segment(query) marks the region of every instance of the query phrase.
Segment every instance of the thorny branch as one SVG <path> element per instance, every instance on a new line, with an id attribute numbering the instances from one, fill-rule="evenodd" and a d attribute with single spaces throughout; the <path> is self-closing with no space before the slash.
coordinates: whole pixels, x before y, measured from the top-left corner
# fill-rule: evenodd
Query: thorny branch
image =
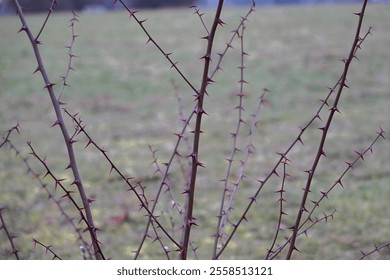
<path id="1" fill-rule="evenodd" d="M 307 235 L 308 230 L 314 226 L 314 225 L 323 220 L 327 221 L 327 219 L 335 214 L 336 210 L 335 210 L 329 215 L 324 214 L 324 218 L 318 218 L 314 216 L 314 212 L 320 205 L 324 199 L 328 199 L 331 191 L 337 186 L 344 187 L 342 180 L 346 174 L 352 170 L 360 160 L 364 162 L 364 157 L 368 152 L 373 153 L 373 148 L 376 143 L 381 139 L 385 138 L 384 134 L 385 134 L 384 130 L 381 127 L 375 138 L 371 143 L 364 151 L 360 152 L 354 152 L 357 156 L 354 160 L 350 162 L 346 162 L 347 166 L 345 170 L 341 174 L 329 188 L 325 191 L 320 191 L 321 195 L 319 199 L 315 201 L 313 200 L 311 201 L 313 205 L 311 209 L 312 210 L 306 209 L 307 216 L 302 222 L 298 230 L 297 237 L 303 234 Z M 273 251 L 270 250 L 267 255 L 267 259 L 273 259 L 280 254 L 283 249 L 290 244 L 292 237 L 287 238 L 286 242 Z M 306 228 L 303 227 L 307 224 Z"/>
<path id="2" fill-rule="evenodd" d="M 109 157 L 108 153 L 105 149 L 100 147 L 92 138 L 86 130 L 80 118 L 77 118 L 77 114 L 72 116 L 65 108 L 65 112 L 72 120 L 76 126 L 76 135 L 82 133 L 87 137 L 88 141 L 86 148 L 90 145 L 94 146 L 105 158 L 110 165 L 110 172 L 115 171 L 119 175 L 129 188 L 136 196 L 140 204 L 140 209 L 144 209 L 147 213 L 148 217 L 154 221 L 158 227 L 177 247 L 179 249 L 181 248 L 180 244 L 172 237 L 162 225 L 154 214 L 150 210 L 145 199 L 144 195 L 139 193 L 136 188 L 131 182 L 132 177 L 125 176 L 115 164 L 111 158 Z"/>
<path id="3" fill-rule="evenodd" d="M 277 170 L 282 162 L 286 159 L 288 155 L 298 142 L 303 144 L 302 137 L 307 130 L 317 119 L 321 119 L 320 114 L 324 108 L 328 107 L 331 96 L 337 93 L 337 88 L 342 89 L 347 86 L 346 83 L 346 73 L 343 72 L 339 79 L 333 88 L 329 88 L 329 92 L 325 99 L 321 100 L 321 103 L 317 111 L 305 126 L 300 127 L 300 131 L 297 136 L 292 142 L 290 146 L 282 153 L 276 153 L 279 155 L 279 159 L 271 170 L 265 178 L 259 181 L 260 185 L 252 197 L 249 198 L 249 203 L 236 223 L 232 225 L 233 229 L 224 244 L 214 258 L 218 258 L 226 248 L 232 238 L 235 234 L 239 226 L 242 222 L 247 220 L 246 216 L 249 211 L 253 205 L 256 201 L 256 199 L 264 187 L 271 177 L 275 175 L 278 176 Z M 356 52 L 360 49 L 362 44 L 366 38 L 368 34 L 371 34 L 371 27 L 363 38 L 359 37 L 362 17 L 363 13 L 358 13 L 360 19 L 358 26 L 359 31 L 357 39 L 355 38 L 352 50 L 352 55 L 351 60 L 356 57 Z M 330 112 L 332 112 L 332 116 L 338 109 L 336 105 L 338 104 L 333 104 L 333 108 L 330 109 Z M 323 155 L 321 148 L 319 156 Z M 344 60 L 345 65 L 348 64 Z M 320 129 L 324 131 L 324 127 Z M 306 203 L 306 197 L 305 200 Z"/>
<path id="4" fill-rule="evenodd" d="M 14 240 L 15 236 L 11 235 L 10 231 L 8 230 L 7 226 L 3 217 L 3 213 L 1 213 L 5 210 L 4 206 L 3 208 L 0 208 L 0 231 L 3 230 L 9 242 L 12 249 L 12 253 L 18 261 L 20 259 L 19 254 L 19 250 L 17 250 L 15 244 L 14 245 Z"/>
<path id="5" fill-rule="evenodd" d="M 53 256 L 52 260 L 56 259 L 61 260 L 63 259 L 55 253 L 51 248 L 54 246 L 50 245 L 46 245 L 36 239 L 33 238 L 34 248 L 35 249 L 37 245 L 39 245 L 45 249 L 45 253 L 48 254 L 50 252 Z"/>
<path id="6" fill-rule="evenodd" d="M 158 192 L 153 200 L 153 204 L 151 208 L 151 211 L 153 214 L 157 205 L 163 188 L 166 183 L 167 178 L 173 162 L 175 157 L 178 156 L 178 149 L 183 139 L 187 139 L 185 137 L 186 131 L 192 119 L 196 114 L 197 104 L 186 119 L 182 118 L 183 126 L 180 132 L 175 134 L 178 138 L 173 149 L 171 156 L 165 165 L 165 170 L 163 175 L 161 181 Z M 221 65 L 228 52 L 232 47 L 232 43 L 237 36 L 240 29 L 248 19 L 251 14 L 255 11 L 255 6 L 254 1 L 246 15 L 240 19 L 238 26 L 232 31 L 232 35 L 224 50 L 218 54 L 218 60 L 214 69 L 210 75 L 210 80 L 212 80 L 217 73 L 222 70 Z M 149 219 L 146 227 L 145 232 L 136 253 L 135 259 L 137 259 L 139 255 L 147 235 L 149 228 L 151 220 Z"/>
<path id="7" fill-rule="evenodd" d="M 31 174 L 39 183 L 42 188 L 47 193 L 48 197 L 57 207 L 60 212 L 65 218 L 71 226 L 73 230 L 77 235 L 79 240 L 85 249 L 88 254 L 88 258 L 92 260 L 92 256 L 89 244 L 87 242 L 84 238 L 81 232 L 81 229 L 77 227 L 75 223 L 73 218 L 69 216 L 61 204 L 60 200 L 56 199 L 52 192 L 44 182 L 40 176 L 31 166 L 26 156 L 22 155 L 21 151 L 10 141 L 9 144 L 11 149 L 15 151 L 17 156 L 19 156 L 22 161 L 27 168 L 27 172 Z M 54 187 L 57 188 L 58 186 L 57 180 Z"/>
<path id="8" fill-rule="evenodd" d="M 362 7 L 361 12 L 356 14 L 359 18 L 355 36 L 349 56 L 344 62 L 344 70 L 341 79 L 333 104 L 329 111 L 329 115 L 324 127 L 320 128 L 322 132 L 322 136 L 320 142 L 312 167 L 308 171 L 308 177 L 307 181 L 302 198 L 301 203 L 296 219 L 289 248 L 286 259 L 291 259 L 293 252 L 297 249 L 295 244 L 301 221 L 303 213 L 306 211 L 306 204 L 311 187 L 313 178 L 321 158 L 326 155 L 324 151 L 325 142 L 326 142 L 328 133 L 335 114 L 340 112 L 338 107 L 340 98 L 344 88 L 348 87 L 346 83 L 349 69 L 350 65 L 355 57 L 356 51 L 362 41 L 360 34 L 364 16 L 367 0 L 364 0 Z"/>
<path id="9" fill-rule="evenodd" d="M 73 148 L 73 143 L 65 124 L 61 110 L 61 104 L 54 91 L 54 84 L 50 80 L 44 64 L 42 58 L 39 48 L 40 42 L 38 36 L 34 36 L 31 31 L 25 17 L 21 7 L 18 1 L 14 0 L 14 4 L 18 15 L 22 23 L 22 26 L 20 32 L 25 31 L 33 48 L 36 60 L 38 65 L 34 73 L 39 71 L 41 74 L 44 81 L 45 87 L 44 87 L 47 91 L 51 100 L 53 108 L 57 118 L 53 126 L 59 125 L 64 140 L 69 160 L 69 166 L 73 173 L 75 183 L 78 189 L 79 194 L 83 204 L 83 211 L 85 211 L 86 222 L 87 224 L 94 250 L 94 254 L 97 259 L 104 259 L 104 256 L 99 244 L 91 210 L 90 204 L 85 191 L 77 163 L 75 152 Z M 48 13 L 51 14 L 51 8 Z M 45 25 L 47 21 L 46 19 L 44 25 Z M 42 32 L 44 26 L 41 29 Z M 39 36 L 42 33 L 38 33 Z"/>
<path id="10" fill-rule="evenodd" d="M 194 201 L 195 197 L 196 181 L 199 166 L 203 168 L 203 163 L 199 162 L 200 142 L 200 136 L 202 132 L 201 128 L 202 124 L 202 118 L 205 113 L 203 106 L 204 99 L 208 85 L 213 82 L 209 75 L 211 58 L 215 35 L 219 25 L 223 26 L 224 22 L 220 18 L 224 2 L 224 0 L 219 0 L 219 2 L 215 14 L 213 23 L 210 32 L 207 37 L 207 49 L 205 55 L 200 59 L 204 59 L 203 78 L 202 76 L 201 88 L 195 97 L 196 103 L 196 118 L 193 143 L 193 150 L 191 155 L 189 155 L 192 160 L 191 176 L 189 189 L 186 191 L 188 195 L 187 201 L 186 218 L 186 223 L 184 229 L 182 240 L 182 249 L 180 253 L 180 259 L 184 260 L 187 259 L 187 252 L 192 226 L 196 225 L 196 219 L 193 214 Z"/>

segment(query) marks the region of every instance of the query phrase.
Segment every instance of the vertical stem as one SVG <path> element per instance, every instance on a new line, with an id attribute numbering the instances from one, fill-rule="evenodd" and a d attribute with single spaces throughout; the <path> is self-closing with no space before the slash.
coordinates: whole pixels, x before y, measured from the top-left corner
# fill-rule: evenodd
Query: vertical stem
<path id="1" fill-rule="evenodd" d="M 322 129 L 322 135 L 315 159 L 310 170 L 308 172 L 308 177 L 301 202 L 300 206 L 294 226 L 289 248 L 286 259 L 291 259 L 293 252 L 297 250 L 296 245 L 296 240 L 303 213 L 306 211 L 305 205 L 309 194 L 314 174 L 319 163 L 320 159 L 324 154 L 324 150 L 323 149 L 326 141 L 327 135 L 329 129 L 334 116 L 335 112 L 338 112 L 338 104 L 344 87 L 347 87 L 346 82 L 347 76 L 349 69 L 350 64 L 355 56 L 355 50 L 359 45 L 360 37 L 360 33 L 365 11 L 367 0 L 363 1 L 361 12 L 356 14 L 359 18 L 358 26 L 357 26 L 353 44 L 348 57 L 345 61 L 344 69 L 335 100 L 329 114 L 326 125 Z"/>
<path id="2" fill-rule="evenodd" d="M 201 89 L 197 95 L 196 120 L 195 128 L 194 132 L 193 149 L 191 156 L 192 158 L 192 162 L 190 184 L 188 191 L 188 198 L 182 243 L 182 249 L 180 253 L 180 259 L 184 260 L 187 259 L 187 255 L 190 236 L 191 228 L 195 223 L 193 215 L 194 200 L 196 183 L 197 171 L 199 165 L 201 165 L 198 159 L 199 157 L 199 149 L 201 129 L 202 119 L 203 114 L 205 113 L 203 107 L 204 96 L 206 92 L 207 85 L 211 82 L 209 76 L 209 70 L 214 39 L 218 25 L 222 23 L 220 16 L 223 8 L 224 0 L 219 0 L 212 27 L 207 37 L 207 48 L 206 53 L 203 58 L 205 60 L 202 79 Z"/>
<path id="3" fill-rule="evenodd" d="M 238 112 L 236 130 L 232 132 L 233 140 L 231 152 L 230 156 L 228 160 L 228 164 L 226 174 L 224 180 L 224 187 L 222 195 L 218 217 L 217 227 L 216 232 L 214 237 L 213 258 L 214 260 L 216 258 L 218 243 L 220 238 L 222 238 L 223 230 L 225 223 L 228 218 L 229 213 L 231 205 L 231 202 L 233 199 L 238 186 L 240 175 L 238 176 L 237 183 L 233 189 L 230 193 L 229 199 L 227 205 L 225 205 L 226 199 L 228 193 L 229 181 L 229 176 L 230 178 L 234 159 L 238 150 L 237 145 L 238 139 L 238 135 L 240 131 L 242 122 L 244 122 L 242 118 L 243 109 L 244 85 L 246 82 L 244 79 L 244 71 L 245 67 L 244 62 L 244 57 L 246 54 L 244 50 L 244 36 L 245 24 L 242 24 L 241 29 L 241 36 L 238 30 L 236 31 L 237 35 L 240 40 L 241 54 L 240 61 L 240 66 L 238 67 L 240 70 L 239 91 L 237 95 L 239 100 L 237 108 Z M 240 172 L 242 176 L 243 173 Z"/>

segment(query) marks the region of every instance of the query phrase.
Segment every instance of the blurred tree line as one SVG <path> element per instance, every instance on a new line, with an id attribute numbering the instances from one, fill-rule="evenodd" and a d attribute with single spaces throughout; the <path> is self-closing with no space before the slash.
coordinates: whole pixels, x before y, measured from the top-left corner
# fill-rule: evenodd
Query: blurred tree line
<path id="1" fill-rule="evenodd" d="M 114 1 L 112 0 L 69 0 L 65 1 L 57 1 L 56 10 L 82 10 L 88 7 L 99 7 L 108 9 L 112 9 Z M 131 0 L 126 0 L 122 1 L 129 7 L 136 8 L 160 8 L 165 7 L 184 6 L 188 6 L 198 1 L 194 0 Z M 20 5 L 22 6 L 25 12 L 38 12 L 45 11 L 49 8 L 52 1 L 50 0 L 19 0 Z M 0 5 L 3 5 L 2 9 L 10 9 L 13 5 L 12 1 L 8 0 L 0 0 Z M 121 5 L 117 4 L 116 6 L 118 7 Z"/>
<path id="2" fill-rule="evenodd" d="M 156 8 L 188 6 L 192 4 L 197 4 L 210 7 L 216 7 L 218 0 L 122 0 L 129 8 Z M 72 10 L 79 11 L 85 9 L 98 9 L 102 10 L 111 9 L 120 9 L 121 5 L 117 4 L 113 7 L 114 0 L 58 0 L 55 10 Z M 340 3 L 359 2 L 362 0 L 256 0 L 256 4 L 261 5 L 297 4 L 309 4 L 332 3 Z M 19 0 L 19 2 L 22 6 L 25 12 L 40 12 L 45 11 L 50 7 L 51 0 Z M 12 0 L 0 0 L 0 15 L 14 12 Z M 250 5 L 253 0 L 225 0 L 225 5 Z M 370 0 L 370 2 L 390 2 L 390 0 Z"/>

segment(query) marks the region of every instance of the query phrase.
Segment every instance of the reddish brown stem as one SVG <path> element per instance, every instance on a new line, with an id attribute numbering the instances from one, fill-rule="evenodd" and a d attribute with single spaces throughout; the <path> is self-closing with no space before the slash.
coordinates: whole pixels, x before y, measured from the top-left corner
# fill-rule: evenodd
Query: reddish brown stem
<path id="1" fill-rule="evenodd" d="M 324 149 L 325 143 L 327 139 L 328 132 L 334 116 L 336 112 L 339 112 L 338 106 L 341 95 L 345 87 L 347 87 L 346 82 L 349 69 L 351 63 L 355 56 L 356 49 L 359 45 L 361 40 L 360 34 L 367 2 L 367 0 L 364 0 L 362 7 L 361 12 L 357 14 L 359 19 L 355 35 L 353 44 L 348 57 L 344 62 L 344 69 L 335 99 L 333 105 L 330 109 L 328 118 L 325 126 L 321 128 L 322 134 L 319 146 L 312 166 L 308 172 L 308 177 L 302 198 L 300 206 L 293 229 L 292 237 L 290 241 L 290 244 L 286 259 L 291 259 L 293 252 L 297 250 L 296 245 L 296 240 L 300 225 L 303 213 L 306 211 L 306 202 L 311 188 L 313 177 L 321 158 L 325 156 Z"/>
<path id="2" fill-rule="evenodd" d="M 204 63 L 202 81 L 200 90 L 196 97 L 197 102 L 196 115 L 196 120 L 194 133 L 193 148 L 192 154 L 190 156 L 192 160 L 191 176 L 189 189 L 187 190 L 188 196 L 186 214 L 183 237 L 182 240 L 182 249 L 180 253 L 180 259 L 184 260 L 187 259 L 187 254 L 191 230 L 192 226 L 196 224 L 196 221 L 193 215 L 194 200 L 198 167 L 203 165 L 199 160 L 199 149 L 202 121 L 202 117 L 205 112 L 203 108 L 203 102 L 207 87 L 212 80 L 210 79 L 209 74 L 212 50 L 215 36 L 217 28 L 222 22 L 220 18 L 224 2 L 224 0 L 219 0 L 213 23 L 210 32 L 207 37 L 207 49 L 205 54 L 202 58 L 204 59 Z"/>

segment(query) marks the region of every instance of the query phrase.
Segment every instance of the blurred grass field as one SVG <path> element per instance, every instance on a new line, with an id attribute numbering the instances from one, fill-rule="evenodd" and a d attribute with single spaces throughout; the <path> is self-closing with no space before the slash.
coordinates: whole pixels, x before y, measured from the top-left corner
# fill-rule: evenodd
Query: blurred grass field
<path id="1" fill-rule="evenodd" d="M 125 13 L 113 12 L 104 14 L 80 14 L 76 26 L 76 43 L 73 52 L 77 55 L 63 99 L 72 113 L 78 112 L 97 143 L 105 148 L 125 173 L 143 182 L 150 194 L 155 193 L 158 183 L 148 145 L 156 149 L 160 164 L 167 161 L 182 125 L 179 119 L 179 107 L 175 94 L 180 96 L 185 117 L 193 108 L 193 93 L 151 44 L 145 45 L 147 38 Z M 233 220 L 237 218 L 258 186 L 257 179 L 262 179 L 279 158 L 274 153 L 284 151 L 299 132 L 299 127 L 310 119 L 341 73 L 343 66 L 339 59 L 348 56 L 358 18 L 352 14 L 360 9 L 358 5 L 333 6 L 259 7 L 250 17 L 245 33 L 246 65 L 245 78 L 249 83 L 245 89 L 247 96 L 244 100 L 245 118 L 249 121 L 263 88 L 269 89 L 267 106 L 263 108 L 254 142 L 256 150 L 247 167 L 245 180 L 234 203 Z M 389 132 L 390 42 L 388 13 L 389 5 L 368 6 L 363 30 L 373 27 L 373 36 L 368 37 L 351 68 L 348 80 L 351 89 L 344 92 L 340 107 L 341 114 L 336 116 L 325 149 L 328 157 L 321 162 L 313 188 L 313 196 L 330 187 L 346 167 L 344 162 L 354 159 L 354 151 L 366 148 L 375 137 L 379 126 Z M 388 161 L 390 154 L 389 140 L 383 140 L 375 145 L 373 153 L 343 180 L 345 189 L 336 188 L 319 209 L 319 214 L 337 209 L 333 219 L 315 226 L 307 236 L 299 238 L 296 259 L 355 259 L 360 257 L 360 250 L 369 251 L 377 245 L 390 241 L 390 168 Z M 60 178 L 73 179 L 65 169 L 68 164 L 60 130 L 50 127 L 56 120 L 41 78 L 32 74 L 36 67 L 35 58 L 25 34 L 17 34 L 21 24 L 16 17 L 0 17 L 0 135 L 19 121 L 22 134 L 12 136 L 12 141 L 26 156 L 29 151 L 25 141 L 30 141 L 40 155 L 47 158 L 47 162 Z M 222 65 L 223 71 L 217 74 L 209 88 L 205 106 L 208 115 L 204 120 L 200 157 L 206 168 L 200 170 L 196 195 L 195 215 L 199 225 L 192 234 L 200 259 L 210 258 L 221 194 L 231 143 L 230 133 L 235 129 L 239 68 L 239 41 L 235 40 Z M 9 230 L 16 236 L 15 243 L 23 259 L 50 259 L 43 248 L 35 248 L 31 238 L 38 239 L 66 259 L 81 259 L 76 236 L 37 182 L 29 175 L 14 151 L 3 149 L 0 153 L 0 207 L 8 208 L 3 213 Z M 135 199 L 115 174 L 109 174 L 109 166 L 94 149 L 84 149 L 85 139 L 81 138 L 76 148 L 81 172 L 88 195 L 96 200 L 92 207 L 105 255 L 114 259 L 131 259 L 144 229 L 144 218 Z M 139 12 L 139 18 L 147 18 L 146 27 L 166 52 L 170 52 L 182 71 L 196 87 L 200 86 L 203 50 L 205 46 L 204 31 L 198 18 L 188 9 Z M 272 240 L 278 215 L 277 191 L 280 181 L 271 180 L 248 215 L 249 222 L 242 224 L 223 259 L 263 259 Z M 41 38 L 43 59 L 52 81 L 59 84 L 67 66 L 67 49 L 71 36 L 69 25 L 72 14 L 60 13 L 52 16 Z M 297 145 L 291 154 L 292 163 L 287 173 L 291 174 L 287 187 L 286 226 L 293 221 L 305 181 L 305 172 L 312 163 L 320 134 L 318 121 L 303 137 L 304 145 Z M 214 51 L 221 52 L 246 9 L 225 9 L 222 19 L 227 23 L 217 36 Z M 182 202 L 183 181 L 179 166 L 175 165 L 171 172 L 176 196 Z M 141 258 L 150 259 L 165 258 L 157 243 L 147 242 Z M 158 210 L 167 225 L 175 213 L 171 208 L 169 198 L 163 197 Z M 1 231 L 0 236 L 0 259 L 12 259 L 8 242 Z M 36 33 L 45 15 L 31 15 L 26 18 Z M 390 253 L 383 250 L 383 254 L 372 254 L 373 259 L 390 259 Z M 29 162 L 39 172 L 44 172 L 39 164 L 30 157 Z M 244 131 L 238 147 L 243 148 L 248 141 Z M 210 23 L 212 11 L 206 9 L 205 22 Z M 63 200 L 62 205 L 74 216 L 74 210 Z M 125 217 L 127 212 L 130 217 L 118 225 L 118 217 Z M 237 176 L 238 161 L 232 174 Z M 58 189 L 57 197 L 63 196 Z"/>

